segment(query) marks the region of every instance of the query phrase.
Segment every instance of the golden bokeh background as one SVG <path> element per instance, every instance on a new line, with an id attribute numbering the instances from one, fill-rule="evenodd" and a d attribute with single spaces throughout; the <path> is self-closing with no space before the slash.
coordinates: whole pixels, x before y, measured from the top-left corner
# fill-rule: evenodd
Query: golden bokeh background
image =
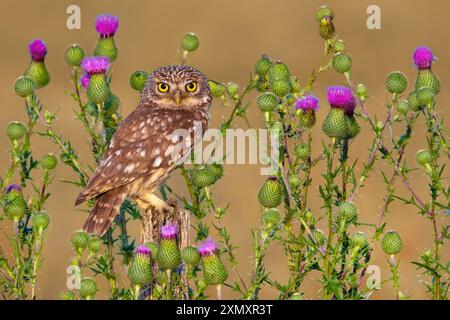
<path id="1" fill-rule="evenodd" d="M 199 49 L 187 61 L 203 71 L 211 78 L 222 81 L 234 80 L 244 86 L 258 56 L 264 53 L 286 62 L 303 83 L 319 61 L 323 48 L 314 14 L 321 1 L 270 0 L 224 1 L 193 0 L 187 1 L 106 1 L 98 0 L 82 1 L 52 0 L 22 1 L 2 0 L 0 4 L 0 80 L 0 125 L 3 129 L 10 120 L 25 120 L 23 101 L 14 95 L 12 83 L 24 70 L 28 62 L 27 44 L 34 38 L 42 38 L 48 45 L 47 65 L 52 75 L 51 84 L 38 92 L 47 109 L 58 113 L 57 130 L 71 141 L 85 164 L 92 164 L 85 134 L 71 111 L 76 106 L 67 93 L 71 88 L 69 81 L 70 71 L 64 60 L 63 52 L 70 43 L 80 43 L 88 52 L 93 49 L 97 38 L 93 25 L 96 14 L 111 13 L 120 16 L 120 26 L 116 38 L 120 50 L 118 61 L 114 63 L 113 91 L 121 98 L 124 115 L 129 114 L 138 103 L 139 95 L 128 86 L 128 76 L 138 68 L 150 71 L 159 66 L 178 63 L 177 51 L 182 34 L 189 31 L 198 33 L 201 41 Z M 334 8 L 337 35 L 344 40 L 353 59 L 353 78 L 367 86 L 371 97 L 367 105 L 370 113 L 382 117 L 385 111 L 386 95 L 383 82 L 387 73 L 394 70 L 404 71 L 410 77 L 410 87 L 415 74 L 411 58 L 414 47 L 428 44 L 439 59 L 434 68 L 442 82 L 442 92 L 438 99 L 439 114 L 444 115 L 449 97 L 450 69 L 450 48 L 448 44 L 450 3 L 446 0 L 429 2 L 423 1 L 330 1 L 326 2 Z M 54 299 L 65 286 L 66 269 L 73 254 L 69 239 L 72 232 L 80 228 L 87 214 L 72 206 L 79 189 L 57 180 L 74 176 L 69 169 L 60 164 L 57 170 L 57 178 L 50 188 L 52 194 L 47 208 L 52 220 L 44 250 L 45 260 L 39 275 L 38 298 Z M 251 228 L 259 225 L 259 208 L 255 194 L 264 180 L 257 165 L 227 165 L 225 178 L 212 188 L 220 205 L 232 204 L 224 220 L 238 249 L 239 270 L 245 279 L 249 279 L 251 268 Z M 404 241 L 404 249 L 400 255 L 401 290 L 415 299 L 429 298 L 421 281 L 429 279 L 421 277 L 410 262 L 416 260 L 419 253 L 432 244 L 431 223 L 417 214 L 414 209 L 395 203 L 388 217 L 387 229 L 398 229 Z M 381 170 L 391 171 L 380 163 L 356 199 L 362 222 L 376 223 L 385 190 L 381 178 Z M 286 260 L 280 248 L 274 245 L 267 254 L 267 268 L 272 278 L 281 281 L 287 279 Z M 343 76 L 328 71 L 317 82 L 314 92 L 322 100 L 322 108 L 319 112 L 319 122 L 325 117 L 328 107 L 325 101 L 324 88 L 329 85 L 343 84 Z M 366 128 L 349 151 L 351 159 L 367 159 L 367 147 L 371 135 Z M 66 7 L 74 3 L 81 7 L 81 30 L 67 30 L 66 25 Z M 409 149 L 408 163 L 414 165 L 414 153 L 425 146 L 424 127 L 420 120 Z M 366 27 L 367 7 L 376 3 L 381 9 L 381 30 L 370 30 Z M 307 298 L 320 298 L 320 275 L 312 272 L 303 286 Z M 322 168 L 318 166 L 314 171 L 314 182 L 310 202 L 315 214 L 319 215 L 321 203 L 317 190 Z M 47 152 L 57 152 L 56 148 L 43 138 L 35 137 L 32 146 L 35 156 L 39 158 Z M 422 197 L 427 197 L 427 184 L 422 171 L 413 172 L 412 184 Z M 372 263 L 381 266 L 383 281 L 390 277 L 384 254 L 377 247 Z M 212 127 L 218 127 L 221 121 L 232 110 L 215 106 L 212 110 Z M 3 133 L 0 138 L 4 148 L 0 156 L 0 166 L 2 173 L 8 165 L 8 140 Z M 392 299 L 394 295 L 391 285 L 387 284 L 372 294 L 374 299 Z M 249 118 L 253 127 L 261 127 L 261 117 L 254 104 L 250 107 Z M 320 152 L 322 134 L 318 126 L 315 131 L 315 153 Z M 181 180 L 176 176 L 168 181 L 176 190 L 183 190 Z M 276 292 L 266 287 L 261 293 L 262 298 L 274 297 Z M 407 195 L 402 184 L 396 183 L 398 194 Z M 225 297 L 232 298 L 237 296 L 225 288 Z M 448 247 L 443 249 L 444 259 L 449 257 Z M 133 236 L 138 234 L 138 225 L 132 227 Z M 1 234 L 0 245 L 6 246 L 5 237 Z M 236 126 L 246 127 L 242 121 L 237 121 Z M 449 222 L 439 219 L 441 225 Z M 255 94 L 248 99 L 254 102 Z"/>

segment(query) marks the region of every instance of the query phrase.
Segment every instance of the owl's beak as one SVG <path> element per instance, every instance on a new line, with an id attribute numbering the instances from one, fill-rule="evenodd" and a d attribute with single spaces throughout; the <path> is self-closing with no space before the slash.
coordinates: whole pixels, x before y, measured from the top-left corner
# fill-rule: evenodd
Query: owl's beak
<path id="1" fill-rule="evenodd" d="M 176 90 L 175 94 L 174 95 L 174 100 L 176 104 L 177 108 L 178 107 L 180 106 L 181 98 L 181 94 L 180 90 Z"/>

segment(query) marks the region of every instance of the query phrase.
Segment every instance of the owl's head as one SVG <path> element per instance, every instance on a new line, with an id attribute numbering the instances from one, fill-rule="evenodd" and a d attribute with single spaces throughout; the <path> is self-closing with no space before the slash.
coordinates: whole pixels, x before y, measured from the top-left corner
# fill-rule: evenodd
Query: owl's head
<path id="1" fill-rule="evenodd" d="M 152 72 L 143 91 L 143 98 L 149 102 L 153 106 L 157 106 L 161 108 L 174 109 L 178 109 L 182 108 L 187 109 L 204 108 L 209 106 L 212 100 L 209 85 L 206 76 L 198 70 L 192 67 L 183 65 L 172 65 L 159 68 Z"/>

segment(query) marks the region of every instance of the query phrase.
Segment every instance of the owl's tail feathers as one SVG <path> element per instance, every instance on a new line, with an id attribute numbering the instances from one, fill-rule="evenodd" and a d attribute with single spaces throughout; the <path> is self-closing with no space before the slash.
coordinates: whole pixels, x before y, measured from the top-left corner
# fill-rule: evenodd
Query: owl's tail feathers
<path id="1" fill-rule="evenodd" d="M 121 188 L 116 188 L 105 193 L 100 196 L 97 200 L 89 215 L 88 219 L 84 222 L 83 230 L 88 233 L 93 234 L 100 236 L 104 235 L 105 233 L 110 227 L 114 219 L 118 214 L 122 203 L 125 199 L 127 195 L 126 191 Z"/>

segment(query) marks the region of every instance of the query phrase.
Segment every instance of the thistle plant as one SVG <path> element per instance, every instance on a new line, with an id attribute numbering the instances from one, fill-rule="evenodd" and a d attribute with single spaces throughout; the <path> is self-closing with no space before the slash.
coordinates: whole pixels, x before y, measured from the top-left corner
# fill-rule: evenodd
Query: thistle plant
<path id="1" fill-rule="evenodd" d="M 385 114 L 381 120 L 369 114 L 370 95 L 365 85 L 353 80 L 353 59 L 344 41 L 336 37 L 335 14 L 330 6 L 321 6 L 315 15 L 324 48 L 320 61 L 310 74 L 293 75 L 285 62 L 264 54 L 257 59 L 247 83 L 210 78 L 208 82 L 214 99 L 212 115 L 216 107 L 228 108 L 229 114 L 220 125 L 222 139 L 240 118 L 249 128 L 248 113 L 261 113 L 262 125 L 275 139 L 268 144 L 278 149 L 279 157 L 269 161 L 272 170 L 255 193 L 254 200 L 260 204 L 260 218 L 250 229 L 252 241 L 251 273 L 249 277 L 241 274 L 239 266 L 249 261 L 238 261 L 231 233 L 223 218 L 232 212 L 233 203 L 219 204 L 214 195 L 228 171 L 221 161 L 179 165 L 178 170 L 184 180 L 184 193 L 180 194 L 167 182 L 160 187 L 160 194 L 165 201 L 178 201 L 190 217 L 191 243 L 181 244 L 181 225 L 175 220 L 165 221 L 155 242 L 141 243 L 130 236 L 128 225 L 142 219 L 141 213 L 132 199 L 125 199 L 111 228 L 100 238 L 76 230 L 66 237 L 75 250 L 70 264 L 79 270 L 80 280 L 77 289 L 63 290 L 60 297 L 65 300 L 104 298 L 117 299 L 207 299 L 213 297 L 208 289 L 215 287 L 217 299 L 232 291 L 242 299 L 259 299 L 262 288 L 271 287 L 278 293 L 271 298 L 296 300 L 315 296 L 304 288 L 305 281 L 313 272 L 321 283 L 320 293 L 323 299 L 368 299 L 375 289 L 363 284 L 377 246 L 386 254 L 390 276 L 384 283 L 392 283 L 395 299 L 409 298 L 400 288 L 402 248 L 409 245 L 397 231 L 388 231 L 393 202 L 412 209 L 429 222 L 433 240 L 414 262 L 432 299 L 446 299 L 448 294 L 448 262 L 443 261 L 448 231 L 441 218 L 449 211 L 449 194 L 445 166 L 450 156 L 447 133 L 439 108 L 440 80 L 431 67 L 436 60 L 430 48 L 422 46 L 413 51 L 413 62 L 417 69 L 414 81 L 408 81 L 408 72 L 392 71 L 385 78 L 386 95 Z M 37 38 L 28 46 L 32 62 L 14 84 L 16 95 L 24 100 L 27 118 L 26 124 L 14 121 L 7 125 L 7 134 L 10 140 L 10 166 L 1 177 L 1 224 L 13 226 L 13 233 L 7 237 L 13 253 L 9 258 L 0 246 L 0 292 L 4 298 L 36 298 L 36 283 L 46 231 L 51 221 L 45 206 L 58 162 L 73 170 L 73 178 L 61 180 L 74 186 L 74 194 L 85 187 L 93 171 L 89 161 L 98 164 L 123 116 L 119 97 L 112 92 L 113 64 L 118 62 L 118 45 L 113 38 L 119 27 L 118 17 L 108 14 L 97 16 L 95 23 L 98 38 L 93 52 L 86 51 L 79 43 L 68 46 L 65 53 L 73 89 L 69 94 L 75 105 L 75 116 L 87 136 L 91 159 L 82 159 L 70 140 L 59 132 L 56 114 L 45 109 L 38 96 L 39 90 L 49 84 L 50 76 L 44 62 L 47 52 L 46 44 Z M 381 208 L 374 222 L 361 219 L 359 193 L 379 171 L 386 190 L 380 198 Z M 280 244 L 286 261 L 287 281 L 277 281 L 278 270 L 269 270 L 265 257 Z M 190 32 L 182 36 L 179 51 L 180 64 L 185 64 L 200 47 L 200 35 Z M 31 139 L 37 134 L 50 140 L 57 149 L 43 157 L 38 161 L 32 156 Z M 149 70 L 138 69 L 128 79 L 131 89 L 141 93 L 149 76 Z M 414 151 L 410 146 L 419 121 L 426 125 L 426 144 Z M 354 144 L 363 130 L 367 139 L 367 158 L 355 159 Z M 412 174 L 425 176 L 428 181 L 428 195 L 421 195 L 410 182 Z M 325 72 L 335 72 L 341 80 L 318 89 L 316 81 Z M 109 292 L 99 292 L 98 281 L 101 277 L 109 284 Z M 30 177 L 33 170 L 42 171 L 41 185 Z M 311 174 L 314 168 L 322 168 L 319 180 Z M 409 167 L 408 157 L 415 158 L 417 166 Z M 319 123 L 318 113 L 326 113 L 324 121 Z M 314 199 L 312 189 L 318 189 L 319 199 Z M 319 210 L 312 209 L 319 200 L 323 206 Z M 89 200 L 86 209 L 92 208 L 95 200 Z M 378 164 L 387 165 L 388 169 L 379 169 Z M 400 188 L 409 195 L 401 197 Z"/>

